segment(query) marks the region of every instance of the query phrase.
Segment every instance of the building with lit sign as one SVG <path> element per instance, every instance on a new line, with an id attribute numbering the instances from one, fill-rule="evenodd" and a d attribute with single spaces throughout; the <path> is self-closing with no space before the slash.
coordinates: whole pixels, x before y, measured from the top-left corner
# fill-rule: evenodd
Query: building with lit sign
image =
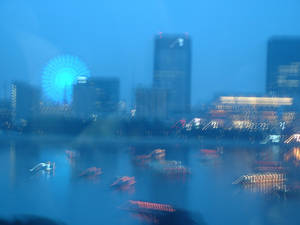
<path id="1" fill-rule="evenodd" d="M 154 68 L 153 87 L 155 88 L 166 89 L 168 92 L 168 110 L 171 115 L 181 115 L 190 112 L 191 86 L 191 41 L 187 35 L 170 35 L 160 34 L 155 37 L 154 62 Z"/>
<path id="2" fill-rule="evenodd" d="M 271 127 L 278 127 L 285 128 L 287 125 L 292 123 L 295 118 L 295 112 L 293 106 L 293 98 L 283 97 L 272 97 L 240 96 L 219 96 L 213 104 L 213 108 L 210 112 L 212 119 L 222 119 L 224 122 L 224 124 L 230 124 L 233 128 L 242 129 L 244 128 L 249 129 L 255 129 L 259 128 L 263 129 L 267 129 Z"/>

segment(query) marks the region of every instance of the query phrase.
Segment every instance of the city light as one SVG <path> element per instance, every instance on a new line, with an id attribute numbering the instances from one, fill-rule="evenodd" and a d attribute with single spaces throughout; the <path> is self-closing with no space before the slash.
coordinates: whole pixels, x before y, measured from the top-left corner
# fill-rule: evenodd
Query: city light
<path id="1" fill-rule="evenodd" d="M 288 144 L 292 142 L 300 142 L 300 134 L 294 134 L 292 135 L 287 139 L 283 142 L 286 144 Z"/>
<path id="2" fill-rule="evenodd" d="M 288 106 L 293 104 L 293 100 L 292 98 L 288 98 L 270 97 L 243 97 L 225 96 L 221 96 L 220 98 L 220 102 L 223 104 L 231 104 L 250 105 L 256 105 L 275 106 Z"/>
<path id="3" fill-rule="evenodd" d="M 77 57 L 69 55 L 62 55 L 54 58 L 50 60 L 44 69 L 42 79 L 42 85 L 44 97 L 46 99 L 56 103 L 70 103 L 72 99 L 72 87 L 78 79 L 76 78 L 88 77 L 90 74 L 88 69 L 84 63 Z"/>
<path id="4" fill-rule="evenodd" d="M 165 204 L 156 203 L 140 201 L 136 201 L 130 200 L 129 203 L 133 205 L 131 206 L 135 206 L 139 209 L 146 209 L 160 211 L 170 212 L 174 212 L 176 211 L 171 205 Z"/>
<path id="5" fill-rule="evenodd" d="M 294 147 L 296 148 L 294 148 L 290 151 L 284 155 L 285 162 L 286 161 L 290 161 L 288 160 L 293 159 L 298 162 L 300 161 L 300 148 Z"/>
<path id="6" fill-rule="evenodd" d="M 239 178 L 232 183 L 235 184 L 246 183 L 248 184 L 263 183 L 282 182 L 286 180 L 286 178 L 284 174 L 280 173 L 263 173 L 259 174 L 252 174 L 244 175 Z"/>

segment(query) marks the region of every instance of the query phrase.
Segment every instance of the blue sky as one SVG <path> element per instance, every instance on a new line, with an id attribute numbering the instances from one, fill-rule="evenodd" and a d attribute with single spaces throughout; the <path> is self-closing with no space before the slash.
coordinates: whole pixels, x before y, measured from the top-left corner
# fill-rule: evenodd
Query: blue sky
<path id="1" fill-rule="evenodd" d="M 192 101 L 193 105 L 211 98 L 217 92 L 230 93 L 234 92 L 255 93 L 264 93 L 265 86 L 266 56 L 266 42 L 272 35 L 300 35 L 300 2 L 296 0 L 247 0 L 243 1 L 237 0 L 154 0 L 150 1 L 136 0 L 25 0 L 0 0 L 0 70 L 2 81 L 7 83 L 14 79 L 28 80 L 31 84 L 41 85 L 42 70 L 50 59 L 61 54 L 70 54 L 78 56 L 89 68 L 92 76 L 115 76 L 121 78 L 121 97 L 130 102 L 133 87 L 139 84 L 150 86 L 152 82 L 153 56 L 153 36 L 159 32 L 169 33 L 188 32 L 192 39 L 193 50 L 192 89 Z"/>

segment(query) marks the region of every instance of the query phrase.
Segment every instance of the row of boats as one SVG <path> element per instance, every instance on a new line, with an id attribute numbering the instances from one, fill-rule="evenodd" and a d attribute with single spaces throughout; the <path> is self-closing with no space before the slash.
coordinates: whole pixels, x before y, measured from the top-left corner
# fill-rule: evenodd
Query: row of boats
<path id="1" fill-rule="evenodd" d="M 49 161 L 47 162 L 42 162 L 34 166 L 33 168 L 29 169 L 30 172 L 34 174 L 42 173 L 43 174 L 45 173 L 49 175 L 49 174 L 53 174 L 54 175 L 56 167 L 55 162 L 51 162 Z M 110 185 L 111 187 L 123 190 L 129 189 L 131 187 L 136 183 L 135 177 L 123 176 L 121 177 L 117 177 L 117 179 Z M 103 172 L 101 168 L 95 167 L 91 167 L 86 169 L 79 174 L 79 177 L 83 178 L 94 179 L 98 177 L 103 174 Z M 70 153 L 69 150 L 68 153 Z"/>
<path id="2" fill-rule="evenodd" d="M 149 222 L 153 224 L 169 224 L 183 224 L 182 221 L 192 221 L 191 219 L 186 216 L 187 214 L 168 204 L 157 203 L 137 200 L 129 200 L 126 204 L 120 207 L 121 209 L 126 210 L 140 219 L 145 222 Z M 181 161 L 169 160 L 165 160 L 166 152 L 164 149 L 156 149 L 148 154 L 142 155 L 135 157 L 134 161 L 141 165 L 147 166 L 154 171 L 166 175 L 183 176 L 191 173 L 191 170 L 182 165 Z M 125 176 L 116 178 L 116 179 L 109 187 L 120 190 L 128 190 L 133 187 L 136 183 L 135 177 Z M 56 169 L 55 162 L 40 162 L 39 164 L 28 170 L 32 173 L 46 172 L 47 174 L 54 173 Z M 93 179 L 103 175 L 103 169 L 94 166 L 84 170 L 78 175 L 80 178 Z M 68 150 L 66 151 L 67 159 L 72 160 L 78 157 L 78 153 Z M 188 224 L 193 224 L 192 222 Z"/>
<path id="3" fill-rule="evenodd" d="M 139 164 L 148 166 L 152 170 L 165 175 L 174 176 L 183 176 L 187 175 L 191 173 L 190 169 L 189 169 L 182 165 L 181 161 L 169 160 L 165 160 L 166 150 L 162 149 L 156 149 L 148 154 L 138 156 L 133 160 Z M 42 162 L 34 166 L 34 167 L 28 170 L 32 173 L 35 174 L 41 173 L 54 174 L 56 167 L 55 162 Z M 127 189 L 133 186 L 136 182 L 135 177 L 126 176 L 118 177 L 110 186 L 122 189 Z M 98 177 L 103 174 L 102 168 L 94 167 L 90 167 L 81 172 L 79 175 L 80 178 L 94 179 Z M 67 149 L 66 154 L 68 159 L 73 160 L 79 156 L 79 153 Z"/>
<path id="4" fill-rule="evenodd" d="M 191 170 L 183 165 L 181 161 L 171 160 L 166 160 L 165 158 L 166 154 L 166 150 L 162 149 L 156 149 L 154 150 L 148 154 L 138 156 L 135 158 L 135 162 L 140 165 L 146 166 L 155 171 L 162 174 L 170 176 L 184 176 L 190 174 L 191 174 Z"/>

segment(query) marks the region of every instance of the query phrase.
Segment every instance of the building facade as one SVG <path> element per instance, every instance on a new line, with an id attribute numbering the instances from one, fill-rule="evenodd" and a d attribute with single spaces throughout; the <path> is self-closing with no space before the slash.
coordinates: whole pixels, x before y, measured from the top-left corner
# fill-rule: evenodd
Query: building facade
<path id="1" fill-rule="evenodd" d="M 272 129 L 278 127 L 284 128 L 285 126 L 289 125 L 293 122 L 295 117 L 295 113 L 293 104 L 293 98 L 286 97 L 250 96 L 219 96 L 214 103 L 214 107 L 210 111 L 210 115 L 212 120 L 218 120 L 222 122 L 226 128 L 233 129 L 244 129 L 257 130 Z"/>
<path id="2" fill-rule="evenodd" d="M 137 88 L 136 91 L 135 95 L 136 103 L 136 116 L 139 118 L 143 118 L 152 120 L 153 119 L 167 119 L 168 115 L 168 97 L 167 92 L 165 89 L 145 88 Z"/>
<path id="3" fill-rule="evenodd" d="M 191 90 L 191 42 L 188 36 L 184 34 L 182 35 L 167 35 L 161 34 L 155 37 L 154 62 L 153 88 L 166 89 L 168 92 L 168 110 L 170 115 L 182 115 L 190 112 Z"/>
<path id="4" fill-rule="evenodd" d="M 15 82 L 12 84 L 11 91 L 11 101 L 12 119 L 13 123 L 26 123 L 27 120 L 34 117 L 38 116 L 40 112 L 41 95 L 41 91 L 39 89 L 32 86 L 26 83 L 22 82 Z"/>
<path id="5" fill-rule="evenodd" d="M 120 82 L 118 78 L 100 78 L 92 77 L 87 79 L 87 78 L 80 77 L 77 82 L 73 88 L 73 102 L 72 104 L 74 113 L 76 117 L 82 118 L 101 117 L 111 115 L 117 113 L 120 99 Z"/>
<path id="6" fill-rule="evenodd" d="M 289 97 L 296 97 L 300 95 L 300 37 L 274 37 L 269 40 L 268 44 L 267 61 L 267 71 L 266 90 L 268 95 L 276 96 Z"/>

